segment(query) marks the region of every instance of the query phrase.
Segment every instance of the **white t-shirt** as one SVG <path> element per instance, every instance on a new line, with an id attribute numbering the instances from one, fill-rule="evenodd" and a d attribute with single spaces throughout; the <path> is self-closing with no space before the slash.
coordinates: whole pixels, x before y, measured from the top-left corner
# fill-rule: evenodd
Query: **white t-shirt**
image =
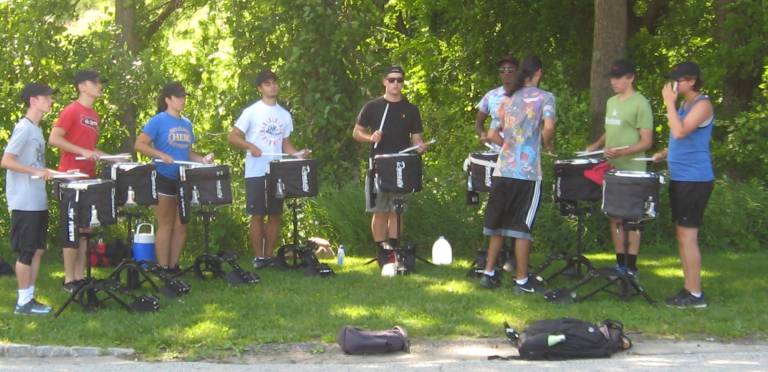
<path id="1" fill-rule="evenodd" d="M 6 181 L 6 193 L 9 210 L 36 211 L 44 211 L 48 209 L 45 181 L 41 179 L 32 179 L 30 174 L 7 170 Z M 24 117 L 15 126 L 4 152 L 15 155 L 18 162 L 24 165 L 36 168 L 45 168 L 45 142 L 41 128 Z"/>
<path id="2" fill-rule="evenodd" d="M 260 100 L 244 110 L 234 125 L 245 134 L 245 140 L 255 145 L 264 153 L 282 153 L 282 141 L 289 136 L 293 129 L 293 123 L 290 113 L 278 104 L 272 106 L 265 104 Z M 270 161 L 280 157 L 264 155 L 256 158 L 248 151 L 246 151 L 245 172 L 245 178 L 260 177 L 265 175 Z"/>

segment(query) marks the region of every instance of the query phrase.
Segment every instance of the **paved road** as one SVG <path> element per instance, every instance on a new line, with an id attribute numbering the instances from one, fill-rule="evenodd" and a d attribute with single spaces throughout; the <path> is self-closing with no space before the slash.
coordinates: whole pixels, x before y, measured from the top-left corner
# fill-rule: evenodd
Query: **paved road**
<path id="1" fill-rule="evenodd" d="M 0 371 L 90 371 L 111 372 L 160 371 L 167 372 L 186 371 L 357 371 L 461 371 L 507 371 L 523 367 L 526 371 L 549 371 L 566 369 L 570 371 L 655 371 L 663 370 L 686 371 L 768 371 L 768 343 L 730 344 L 710 342 L 678 342 L 649 340 L 636 342 L 634 348 L 609 359 L 575 360 L 560 362 L 493 361 L 485 360 L 488 355 L 510 355 L 515 351 L 501 340 L 467 340 L 414 345 L 410 354 L 399 353 L 388 356 L 350 356 L 342 354 L 336 345 L 301 344 L 297 345 L 268 345 L 254 352 L 236 359 L 214 362 L 183 362 L 179 361 L 151 362 L 121 359 L 114 357 L 68 358 L 0 358 Z"/>

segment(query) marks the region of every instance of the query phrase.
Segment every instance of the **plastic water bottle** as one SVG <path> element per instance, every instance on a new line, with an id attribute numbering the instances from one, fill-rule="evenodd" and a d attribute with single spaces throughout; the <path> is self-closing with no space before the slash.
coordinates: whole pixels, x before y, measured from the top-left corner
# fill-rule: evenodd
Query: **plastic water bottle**
<path id="1" fill-rule="evenodd" d="M 437 265 L 450 265 L 452 262 L 452 249 L 450 243 L 442 236 L 440 236 L 433 245 L 432 250 L 432 262 Z"/>
<path id="2" fill-rule="evenodd" d="M 337 263 L 339 267 L 343 266 L 345 254 L 345 248 L 343 244 L 341 244 L 338 249 L 337 259 Z"/>

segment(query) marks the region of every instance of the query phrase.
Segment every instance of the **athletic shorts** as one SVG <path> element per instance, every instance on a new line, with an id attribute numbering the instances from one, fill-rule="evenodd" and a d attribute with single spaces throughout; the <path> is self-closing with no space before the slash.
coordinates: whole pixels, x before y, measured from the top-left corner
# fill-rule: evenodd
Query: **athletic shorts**
<path id="1" fill-rule="evenodd" d="M 407 198 L 407 194 L 399 194 L 382 192 L 380 193 L 374 194 L 375 199 L 374 200 L 373 206 L 372 203 L 370 190 L 371 184 L 367 175 L 365 181 L 365 202 L 366 212 L 373 213 L 395 213 L 395 203 L 396 197 L 406 202 Z"/>
<path id="2" fill-rule="evenodd" d="M 682 227 L 699 228 L 703 223 L 703 219 L 705 210 L 714 185 L 713 181 L 700 182 L 680 181 L 671 181 L 669 187 L 671 209 L 673 222 Z"/>
<path id="3" fill-rule="evenodd" d="M 277 198 L 273 195 L 268 196 L 266 192 L 266 176 L 259 177 L 253 177 L 245 178 L 246 196 L 246 212 L 250 215 L 264 216 L 267 215 L 282 215 L 283 211 L 283 200 Z"/>
<path id="4" fill-rule="evenodd" d="M 158 194 L 162 196 L 174 196 L 174 197 L 178 195 L 179 182 L 178 180 L 166 177 L 158 173 L 156 179 L 156 185 Z"/>
<path id="5" fill-rule="evenodd" d="M 541 196 L 541 181 L 532 181 L 501 177 L 495 177 L 494 184 L 490 193 L 486 208 L 483 234 L 491 236 L 502 236 L 528 240 L 532 240 L 532 231 Z"/>
<path id="6" fill-rule="evenodd" d="M 39 249 L 45 249 L 47 237 L 49 218 L 48 211 L 33 211 L 11 210 L 11 247 L 13 251 L 20 254 L 24 252 L 33 252 Z"/>

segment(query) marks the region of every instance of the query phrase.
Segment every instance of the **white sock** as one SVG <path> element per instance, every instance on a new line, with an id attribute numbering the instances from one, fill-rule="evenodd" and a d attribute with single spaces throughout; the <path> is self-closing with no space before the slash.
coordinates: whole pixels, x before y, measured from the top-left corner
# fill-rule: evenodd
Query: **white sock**
<path id="1" fill-rule="evenodd" d="M 490 276 L 494 276 L 495 274 L 495 270 L 491 271 L 484 271 L 484 274 Z"/>
<path id="2" fill-rule="evenodd" d="M 698 292 L 694 293 L 695 292 L 689 292 L 691 295 L 697 298 L 701 298 L 702 294 L 702 292 Z"/>
<path id="3" fill-rule="evenodd" d="M 32 300 L 33 296 L 33 294 L 31 288 L 26 288 L 28 289 L 19 289 L 18 292 L 18 296 L 17 305 L 21 306 L 25 305 Z"/>
<path id="4" fill-rule="evenodd" d="M 31 291 L 33 299 L 34 298 L 35 288 L 34 284 L 33 286 L 32 284 L 29 288 Z"/>
<path id="5" fill-rule="evenodd" d="M 522 279 L 517 279 L 515 280 L 518 285 L 523 285 L 527 284 L 528 280 L 528 277 L 526 277 Z"/>

